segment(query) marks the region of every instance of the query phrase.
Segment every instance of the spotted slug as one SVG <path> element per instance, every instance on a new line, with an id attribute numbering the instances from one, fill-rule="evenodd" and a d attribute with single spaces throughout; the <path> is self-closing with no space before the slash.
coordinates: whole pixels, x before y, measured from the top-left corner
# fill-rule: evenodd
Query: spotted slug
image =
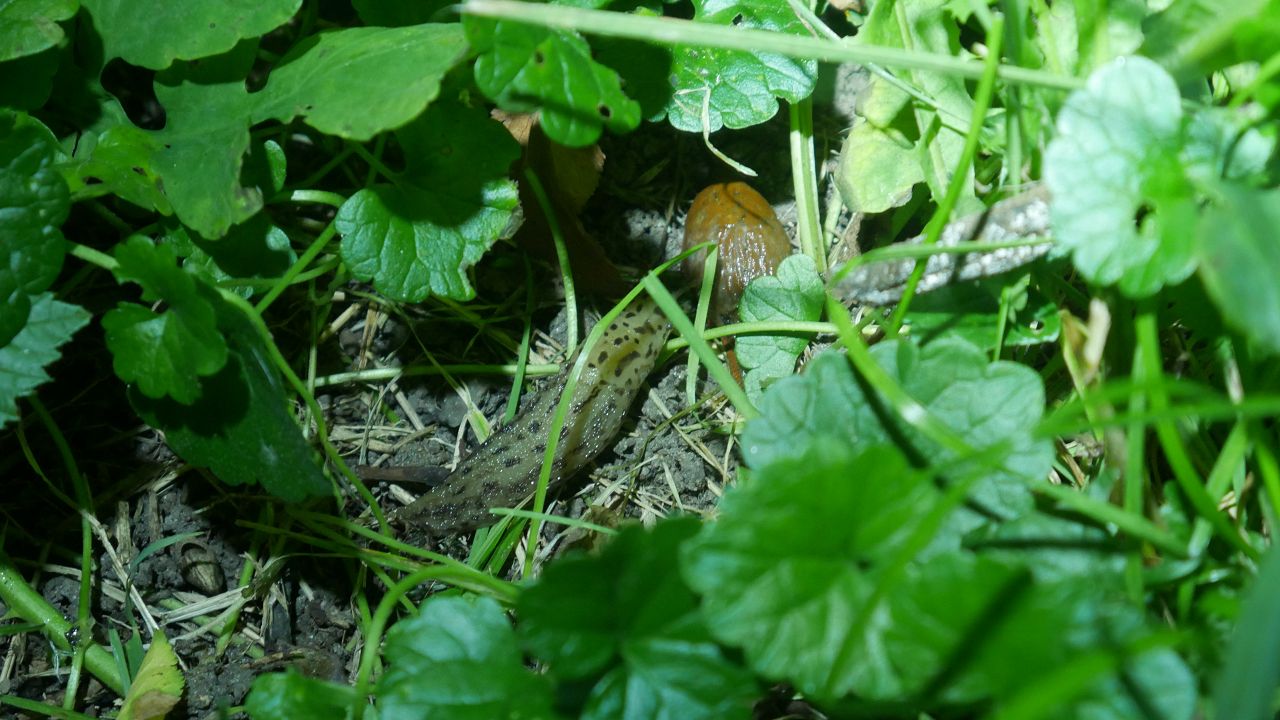
<path id="1" fill-rule="evenodd" d="M 753 188 L 741 182 L 711 184 L 695 197 L 686 219 L 683 247 L 688 249 L 709 241 L 717 244 L 719 250 L 711 313 L 713 323 L 723 323 L 735 314 L 743 291 L 752 279 L 774 273 L 777 267 L 791 252 L 791 242 L 770 204 Z M 683 268 L 687 280 L 692 283 L 701 283 L 706 251 L 699 251 L 686 259 Z"/>
<path id="2" fill-rule="evenodd" d="M 565 388 L 572 360 L 512 423 L 496 431 L 452 472 L 439 487 L 426 493 L 395 515 L 408 540 L 423 540 L 467 532 L 497 521 L 489 507 L 514 507 L 534 492 L 547 446 L 552 419 Z M 606 329 L 600 340 L 587 351 L 589 357 L 577 382 L 557 449 L 551 480 L 552 485 L 566 479 L 605 450 L 619 430 L 625 414 L 654 365 L 671 327 L 653 301 L 644 295 L 626 308 Z"/>

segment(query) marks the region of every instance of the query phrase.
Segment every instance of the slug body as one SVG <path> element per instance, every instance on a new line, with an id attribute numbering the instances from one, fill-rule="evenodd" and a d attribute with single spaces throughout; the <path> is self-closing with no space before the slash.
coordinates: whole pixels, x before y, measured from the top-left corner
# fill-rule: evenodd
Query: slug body
<path id="1" fill-rule="evenodd" d="M 777 267 L 791 252 L 791 241 L 770 204 L 754 189 L 742 182 L 712 184 L 695 196 L 686 219 L 683 247 L 688 249 L 705 242 L 715 242 L 719 250 L 712 307 L 713 320 L 720 323 L 736 313 L 742 293 L 752 279 L 774 273 Z M 688 282 L 701 283 L 707 252 L 701 251 L 689 257 L 683 265 Z"/>
<path id="2" fill-rule="evenodd" d="M 573 362 L 566 362 L 563 370 L 512 423 L 496 431 L 452 472 L 442 485 L 399 511 L 396 517 L 410 539 L 438 537 L 470 531 L 497 521 L 489 507 L 513 507 L 534 493 L 549 439 L 550 428 Z M 610 324 L 598 342 L 588 350 L 588 359 L 576 384 L 566 420 L 557 447 L 551 479 L 552 486 L 570 476 L 605 450 L 618 432 L 627 411 L 657 359 L 670 331 L 669 323 L 652 300 L 645 295 L 632 303 Z"/>

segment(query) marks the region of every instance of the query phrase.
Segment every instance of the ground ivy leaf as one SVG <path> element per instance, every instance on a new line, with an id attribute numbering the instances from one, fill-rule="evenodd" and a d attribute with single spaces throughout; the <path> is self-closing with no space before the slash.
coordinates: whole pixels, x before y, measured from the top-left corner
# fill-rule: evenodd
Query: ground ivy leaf
<path id="1" fill-rule="evenodd" d="M 190 60 L 227 52 L 242 39 L 260 36 L 281 25 L 291 18 L 301 5 L 301 0 L 238 0 L 234 2 L 203 1 L 176 3 L 141 3 L 130 0 L 82 0 L 103 43 L 105 61 L 119 56 L 132 64 L 155 70 L 166 69 L 175 59 Z"/>
<path id="2" fill-rule="evenodd" d="M 979 530 L 966 538 L 965 546 L 985 556 L 1009 562 L 1021 562 L 1027 566 L 1037 580 L 1045 582 L 1086 582 L 1094 588 L 1122 592 L 1127 547 L 1103 530 L 1077 520 L 1041 512 L 1032 512 L 1024 516 Z"/>
<path id="3" fill-rule="evenodd" d="M 8 344 L 28 321 L 33 296 L 49 288 L 60 271 L 68 247 L 60 229 L 69 212 L 69 194 L 67 186 L 54 167 L 59 152 L 57 143 L 51 132 L 40 122 L 26 115 L 0 109 L 0 210 L 0 273 L 0 347 Z"/>
<path id="4" fill-rule="evenodd" d="M 640 106 L 622 91 L 617 73 L 593 60 L 588 42 L 575 33 L 464 15 L 463 22 L 472 50 L 478 53 L 473 75 L 482 92 L 505 109 L 524 112 L 539 111 L 542 128 L 552 140 L 571 147 L 586 146 L 596 142 L 603 127 L 619 133 L 632 131 L 640 122 Z"/>
<path id="5" fill-rule="evenodd" d="M 750 716 L 751 700 L 757 695 L 754 679 L 746 670 L 727 662 L 719 648 L 710 641 L 696 643 L 668 638 L 649 638 L 627 643 L 623 651 L 624 666 L 610 671 L 594 686 L 580 720 L 717 720 L 721 718 L 743 718 Z"/>
<path id="6" fill-rule="evenodd" d="M 103 316 L 102 321 L 116 374 L 128 383 L 136 383 L 142 394 L 153 399 L 168 395 L 180 403 L 191 404 L 200 394 L 199 378 L 216 372 L 224 366 L 227 358 L 226 342 L 218 330 L 213 307 L 197 291 L 197 280 L 177 267 L 173 250 L 166 246 L 158 247 L 146 238 L 134 235 L 116 248 L 115 255 L 120 264 L 114 273 L 121 282 L 132 281 L 142 286 L 144 300 L 164 300 L 168 307 L 160 313 L 134 303 L 121 303 Z"/>
<path id="7" fill-rule="evenodd" d="M 1046 150 L 1045 177 L 1053 196 L 1051 216 L 1055 239 L 1072 254 L 1075 266 L 1092 283 L 1117 286 L 1130 297 L 1144 297 L 1186 278 L 1195 268 L 1194 243 L 1188 240 L 1186 216 L 1195 212 L 1184 169 L 1178 155 L 1182 121 L 1181 100 L 1173 79 L 1155 63 L 1140 57 L 1128 57 L 1108 63 L 1090 76 L 1084 89 L 1071 94 L 1057 117 L 1057 135 Z"/>
<path id="8" fill-rule="evenodd" d="M 958 216 L 980 210 L 981 206 L 974 193 L 972 168 L 962 179 L 953 176 L 965 144 L 964 133 L 954 129 L 957 125 L 967 125 L 973 113 L 973 103 L 964 80 L 954 74 L 915 70 L 908 77 L 936 106 L 937 110 L 925 107 L 898 90 L 885 90 L 884 106 L 876 110 L 882 119 L 872 125 L 889 129 L 893 117 L 893 128 L 907 129 L 913 152 L 896 160 L 916 167 L 935 198 L 944 197 L 950 184 L 960 182 L 964 187 L 955 211 Z M 853 40 L 855 44 L 893 47 L 957 57 L 967 56 L 959 40 L 959 28 L 946 10 L 944 0 L 918 0 L 910 3 L 877 3 Z M 894 174 L 899 183 L 908 177 L 907 169 L 898 169 Z M 884 205 L 885 201 L 897 202 L 891 197 L 878 197 L 875 205 Z M 856 176 L 843 180 L 844 186 L 860 183 Z M 883 177 L 887 170 L 878 167 L 872 175 Z M 881 143 L 882 156 L 893 146 Z"/>
<path id="9" fill-rule="evenodd" d="M 29 313 L 21 330 L 8 342 L 0 345 L 0 384 L 0 427 L 17 418 L 16 400 L 29 394 L 38 386 L 50 379 L 44 368 L 61 357 L 58 348 L 70 339 L 72 335 L 89 321 L 91 315 L 80 307 L 55 300 L 52 293 L 45 292 L 32 297 Z"/>
<path id="10" fill-rule="evenodd" d="M 1059 306 L 1035 288 L 1030 287 L 1030 274 L 1014 272 L 1013 278 L 1007 275 L 970 282 L 950 284 L 915 298 L 906 317 L 911 329 L 911 335 L 924 345 L 943 337 L 958 337 L 974 345 L 986 353 L 994 352 L 997 347 L 1028 347 L 1057 341 L 1062 325 Z M 998 335 L 1002 310 L 1007 311 L 1003 337 Z M 1007 294 L 1010 300 L 1008 307 L 1002 306 L 1001 297 Z"/>
<path id="11" fill-rule="evenodd" d="M 73 184 L 72 189 L 78 199 L 113 194 L 144 209 L 156 211 L 164 215 L 171 215 L 173 210 L 165 193 L 163 182 L 155 166 L 156 155 L 163 149 L 163 143 L 153 134 L 127 123 L 109 128 L 98 136 L 87 156 L 67 169 Z"/>
<path id="12" fill-rule="evenodd" d="M 747 714 L 757 688 L 747 671 L 727 661 L 706 630 L 693 593 L 673 570 L 680 546 L 697 532 L 701 524 L 691 517 L 663 521 L 650 533 L 637 526 L 624 528 L 598 555 L 576 555 L 549 565 L 537 583 L 522 593 L 517 609 L 521 619 L 520 634 L 527 647 L 560 678 L 580 678 L 604 672 L 591 691 L 582 718 L 716 718 Z"/>
<path id="13" fill-rule="evenodd" d="M 680 545 L 698 530 L 698 521 L 684 518 L 661 523 L 650 533 L 638 527 L 626 527 L 598 555 L 572 555 L 548 566 L 538 582 L 523 592 L 516 609 L 521 620 L 520 634 L 525 644 L 561 677 L 579 678 L 598 671 L 619 654 L 622 643 L 633 639 L 662 635 L 665 629 L 696 609 L 696 597 L 676 574 L 670 572 Z"/>
<path id="14" fill-rule="evenodd" d="M 813 60 L 800 60 L 768 52 L 750 52 L 678 45 L 674 50 L 671 77 L 673 91 L 666 109 L 668 120 L 676 128 L 692 132 L 717 130 L 722 127 L 743 128 L 762 123 L 777 114 L 778 99 L 796 103 L 811 94 L 816 81 L 817 63 Z M 694 20 L 706 23 L 805 35 L 809 31 L 786 4 L 770 0 L 695 0 Z"/>
<path id="15" fill-rule="evenodd" d="M 911 97 L 874 75 L 860 96 L 853 124 L 842 146 L 838 174 L 836 180 L 843 200 L 854 212 L 879 213 L 904 204 L 911 196 L 912 187 L 924 180 L 924 173 L 916 150 L 914 121 L 902 111 L 910 107 Z"/>
<path id="16" fill-rule="evenodd" d="M 296 718 L 343 718 L 355 702 L 354 688 L 348 685 L 340 685 L 304 676 L 291 666 L 286 672 L 265 673 L 255 678 L 250 692 L 245 701 L 245 709 L 253 720 L 292 720 Z"/>
<path id="17" fill-rule="evenodd" d="M 416 116 L 439 94 L 441 78 L 463 57 L 466 47 L 461 26 L 454 24 L 428 24 L 394 28 L 372 27 L 346 28 L 309 37 L 292 50 L 271 72 L 266 86 L 258 95 L 259 103 L 254 112 L 254 122 L 272 118 L 285 122 L 301 115 L 310 126 L 329 134 L 364 142 L 383 131 L 402 126 Z"/>
<path id="18" fill-rule="evenodd" d="M 783 261 L 774 275 L 758 278 L 747 287 L 740 302 L 740 315 L 743 322 L 790 321 L 816 321 L 820 318 L 825 295 L 823 282 L 812 259 L 804 255 L 791 255 Z M 744 380 L 749 397 L 756 403 L 765 386 L 779 378 L 794 374 L 795 362 L 808 344 L 809 335 L 744 335 L 736 340 L 735 347 L 738 360 L 748 371 Z"/>
<path id="19" fill-rule="evenodd" d="M 491 720 L 495 718 L 528 719 L 553 717 L 549 681 L 525 667 L 516 636 L 500 605 L 488 598 L 435 597 L 424 603 L 418 615 L 398 622 L 387 635 L 385 655 L 388 666 L 378 683 L 378 701 L 381 720 L 402 720 L 432 718 Z"/>
<path id="20" fill-rule="evenodd" d="M 826 439 L 810 444 L 808 452 L 796 458 L 782 458 L 761 466 L 751 481 L 727 491 L 720 505 L 721 517 L 684 545 L 680 567 L 686 581 L 703 596 L 703 614 L 713 634 L 726 643 L 742 647 L 752 666 L 767 678 L 789 680 L 805 693 L 831 699 L 855 688 L 880 688 L 895 676 L 874 640 L 888 622 L 883 606 L 868 608 L 877 584 L 876 564 L 894 553 L 938 501 L 938 490 L 922 474 L 910 468 L 899 450 L 883 444 L 856 454 L 849 446 Z"/>
<path id="21" fill-rule="evenodd" d="M 255 44 L 246 42 L 230 53 L 195 63 L 181 63 L 156 76 L 155 92 L 166 113 L 166 127 L 153 135 L 160 146 L 153 161 L 175 212 L 182 222 L 209 239 L 221 237 L 230 226 L 248 219 L 262 207 L 262 195 L 260 189 L 243 187 L 240 180 L 244 156 L 250 145 L 249 127 L 251 102 L 244 85 L 244 78 L 254 58 Z"/>
<path id="22" fill-rule="evenodd" d="M 909 565 L 902 583 L 889 594 L 888 607 L 893 620 L 884 627 L 883 646 L 888 662 L 898 672 L 895 681 L 878 688 L 859 688 L 863 692 L 879 699 L 928 694 L 951 703 L 972 703 L 991 696 L 997 688 L 983 675 L 981 663 L 972 663 L 983 649 L 984 641 L 998 634 L 1004 624 L 1016 620 L 1021 630 L 1028 630 L 1021 610 L 1031 589 L 1030 574 L 1017 563 L 1006 563 L 961 552 L 953 552 Z M 1046 645 L 1052 643 L 1050 625 L 1042 625 L 1036 633 Z"/>
<path id="23" fill-rule="evenodd" d="M 379 185 L 356 192 L 340 209 L 334 223 L 342 235 L 341 250 L 344 261 L 355 277 L 371 281 L 380 292 L 400 301 L 417 302 L 432 294 L 466 300 L 474 294 L 466 273 L 500 235 L 518 203 L 517 188 L 505 175 L 520 150 L 507 131 L 479 108 L 468 108 L 452 100 L 433 103 L 421 117 L 396 133 L 411 164 L 393 185 Z"/>
<path id="24" fill-rule="evenodd" d="M 64 34 L 59 22 L 69 19 L 75 15 L 79 4 L 76 0 L 20 0 L 6 2 L 0 6 L 0 24 L 5 30 L 0 36 L 0 61 L 7 61 L 34 54 L 56 45 L 62 40 Z"/>
<path id="25" fill-rule="evenodd" d="M 1218 192 L 1220 203 L 1207 209 L 1198 222 L 1199 252 L 1202 258 L 1200 272 L 1206 288 L 1226 322 L 1244 335 L 1257 341 L 1271 353 L 1280 353 L 1280 288 L 1274 279 L 1280 275 L 1280 249 L 1275 240 L 1275 229 L 1280 221 L 1280 190 L 1260 191 L 1224 184 Z"/>
<path id="26" fill-rule="evenodd" d="M 259 333 L 243 311 L 232 305 L 205 284 L 177 271 L 195 285 L 200 299 L 216 312 L 216 331 L 227 340 L 226 360 L 219 372 L 199 379 L 198 399 L 188 405 L 170 398 L 152 399 L 137 392 L 130 392 L 130 403 L 146 423 L 163 431 L 170 446 L 188 463 L 207 468 L 228 485 L 260 485 L 272 495 L 294 503 L 326 494 L 331 489 L 292 411 L 290 396 Z"/>
<path id="27" fill-rule="evenodd" d="M 1013 517 L 1029 509 L 1031 501 L 1026 482 L 1044 477 L 1052 461 L 1052 446 L 1048 440 L 1034 438 L 1031 433 L 1043 414 L 1044 392 L 1040 377 L 1031 369 L 1013 362 L 989 362 L 981 351 L 963 340 L 948 338 L 920 348 L 905 342 L 884 342 L 871 349 L 872 357 L 918 402 L 976 451 L 994 450 L 1001 470 L 979 463 L 980 458 L 957 458 L 952 451 L 933 445 L 897 418 L 888 418 L 879 399 L 868 400 L 843 354 L 823 353 L 814 358 L 802 376 L 781 379 L 767 390 L 760 405 L 762 418 L 748 423 L 743 435 L 744 458 L 749 465 L 758 467 L 804 454 L 808 446 L 796 438 L 830 438 L 857 448 L 905 440 L 920 457 L 925 457 L 946 476 L 960 480 L 973 471 L 984 475 L 969 495 L 995 513 Z"/>

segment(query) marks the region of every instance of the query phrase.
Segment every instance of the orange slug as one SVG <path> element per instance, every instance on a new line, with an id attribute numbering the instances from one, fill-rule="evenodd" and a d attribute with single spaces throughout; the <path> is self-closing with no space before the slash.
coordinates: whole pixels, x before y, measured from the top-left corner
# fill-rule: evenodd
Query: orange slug
<path id="1" fill-rule="evenodd" d="M 722 322 L 736 313 L 739 300 L 748 283 L 754 278 L 774 273 L 781 261 L 791 253 L 790 239 L 769 203 L 755 190 L 743 182 L 713 184 L 704 189 L 695 197 L 686 219 L 683 247 L 687 249 L 712 240 L 719 249 L 712 305 L 712 322 Z M 686 258 L 683 269 L 690 282 L 700 283 L 706 256 L 705 250 Z"/>

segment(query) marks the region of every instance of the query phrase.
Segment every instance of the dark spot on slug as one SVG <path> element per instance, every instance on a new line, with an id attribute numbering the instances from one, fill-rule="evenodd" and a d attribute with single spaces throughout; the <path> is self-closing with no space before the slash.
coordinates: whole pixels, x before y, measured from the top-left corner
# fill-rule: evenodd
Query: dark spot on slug
<path id="1" fill-rule="evenodd" d="M 597 364 L 602 365 L 606 363 L 608 359 L 609 355 L 606 350 L 602 350 L 598 355 L 596 361 Z"/>

